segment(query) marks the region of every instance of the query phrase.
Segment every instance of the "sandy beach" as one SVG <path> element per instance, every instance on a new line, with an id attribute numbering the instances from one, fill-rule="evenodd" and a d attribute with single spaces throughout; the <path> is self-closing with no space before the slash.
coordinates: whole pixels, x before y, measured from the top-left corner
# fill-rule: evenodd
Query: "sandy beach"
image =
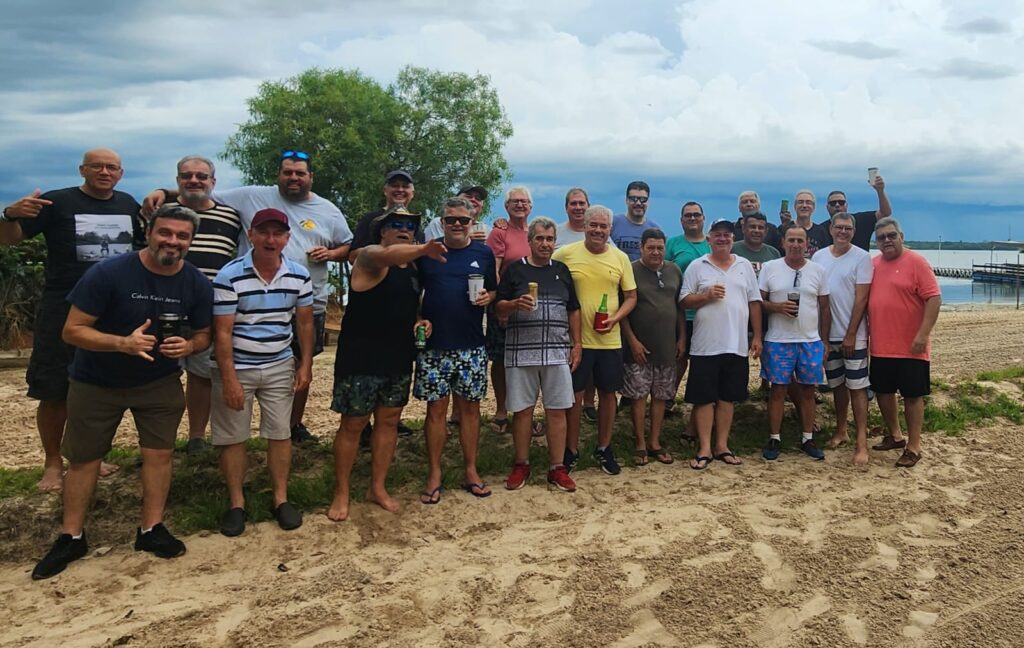
<path id="1" fill-rule="evenodd" d="M 591 469 L 577 474 L 577 493 L 554 492 L 534 483 L 515 493 L 498 488 L 488 500 L 448 491 L 439 506 L 421 506 L 412 490 L 397 493 L 403 509 L 395 516 L 357 500 L 350 521 L 334 525 L 320 511 L 308 512 L 302 529 L 287 533 L 268 523 L 251 525 L 242 537 L 231 539 L 206 532 L 187 537 L 188 554 L 169 562 L 133 551 L 129 543 L 92 544 L 90 555 L 50 581 L 30 581 L 31 559 L 0 562 L 0 645 L 9 646 L 700 646 L 704 647 L 863 646 L 1019 646 L 1024 635 L 1024 480 L 1021 465 L 1024 443 L 1020 428 L 999 420 L 958 437 L 926 434 L 923 461 L 912 470 L 895 470 L 896 453 L 873 453 L 865 470 L 852 467 L 849 447 L 830 453 L 823 463 L 788 453 L 772 464 L 750 454 L 739 468 L 715 462 L 706 472 L 691 471 L 684 462 L 626 469 L 616 478 Z M 1007 309 L 943 310 L 934 335 L 932 378 L 951 383 L 974 379 L 979 371 L 1024 365 L 1024 313 Z M 34 404 L 24 397 L 23 370 L 0 370 L 2 467 L 32 467 L 42 461 L 34 426 Z M 337 416 L 328 410 L 332 352 L 318 358 L 306 424 L 321 435 L 337 428 Z M 1016 384 L 1000 383 L 998 388 L 1019 401 L 1024 396 Z M 117 443 L 134 444 L 130 421 L 120 430 Z M 406 416 L 423 418 L 423 406 L 412 402 Z M 55 506 L 38 513 L 53 517 L 52 534 L 59 530 Z M 137 511 L 125 511 L 125 528 L 134 526 Z M 505 475 L 488 475 L 498 485 Z"/>

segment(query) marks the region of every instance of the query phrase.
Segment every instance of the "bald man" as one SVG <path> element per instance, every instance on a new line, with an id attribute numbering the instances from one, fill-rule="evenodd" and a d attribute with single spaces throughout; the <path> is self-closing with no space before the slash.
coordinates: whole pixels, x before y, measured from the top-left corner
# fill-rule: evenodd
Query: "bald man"
<path id="1" fill-rule="evenodd" d="M 66 402 L 68 387 L 68 367 L 73 359 L 74 349 L 62 341 L 62 332 L 69 308 L 66 297 L 85 272 L 98 261 L 131 252 L 144 246 L 144 229 L 139 218 L 139 204 L 129 195 L 114 189 L 125 173 L 119 155 L 110 149 L 99 148 L 86 151 L 78 170 L 83 180 L 81 185 L 42 193 L 39 189 L 7 206 L 0 217 L 0 245 L 12 246 L 42 234 L 47 248 L 44 291 L 40 297 L 36 312 L 32 354 L 26 376 L 29 397 L 38 400 L 37 424 L 45 455 L 43 476 L 37 486 L 42 490 L 59 490 L 62 486 L 63 462 L 60 452 L 66 416 Z M 100 474 L 105 476 L 116 470 L 116 466 L 102 464 Z"/>

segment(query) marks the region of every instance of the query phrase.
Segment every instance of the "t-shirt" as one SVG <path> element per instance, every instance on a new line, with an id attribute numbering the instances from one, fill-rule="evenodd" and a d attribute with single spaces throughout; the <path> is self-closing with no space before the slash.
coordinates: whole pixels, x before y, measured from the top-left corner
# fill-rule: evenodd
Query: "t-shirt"
<path id="1" fill-rule="evenodd" d="M 580 307 L 569 269 L 562 262 L 550 261 L 548 265 L 538 267 L 531 265 L 524 258 L 509 265 L 498 286 L 496 300 L 513 300 L 528 292 L 528 282 L 538 283 L 538 307 L 532 311 L 514 311 L 507 322 L 505 345 L 505 367 L 551 366 L 568 364 L 571 339 L 569 334 L 568 311 L 578 311 Z"/>
<path id="2" fill-rule="evenodd" d="M 930 339 L 922 354 L 911 354 L 912 343 L 923 320 L 926 300 L 942 295 L 931 266 L 921 255 L 905 248 L 901 255 L 892 261 L 887 261 L 880 254 L 872 259 L 874 270 L 873 283 L 868 303 L 870 339 L 869 343 L 871 356 L 930 360 Z"/>
<path id="3" fill-rule="evenodd" d="M 307 251 L 320 245 L 332 249 L 351 242 L 353 235 L 342 212 L 331 202 L 313 193 L 307 200 L 296 202 L 285 200 L 276 186 L 247 186 L 223 191 L 214 191 L 213 198 L 236 209 L 240 213 L 243 230 L 248 231 L 256 212 L 265 208 L 275 208 L 288 215 L 290 226 L 290 239 L 283 252 L 286 257 L 306 267 L 312 279 L 314 299 L 314 313 L 325 313 L 328 294 L 328 271 L 327 262 L 315 262 L 309 258 Z M 242 236 L 239 241 L 238 254 L 243 254 L 250 249 L 248 239 Z"/>
<path id="4" fill-rule="evenodd" d="M 510 222 L 506 229 L 492 229 L 486 240 L 486 244 L 492 251 L 495 258 L 502 260 L 501 274 L 504 275 L 506 268 L 510 265 L 531 254 L 528 239 L 527 230 L 514 227 Z"/>
<path id="5" fill-rule="evenodd" d="M 870 245 L 875 225 L 877 221 L 877 211 L 865 211 L 852 214 L 855 222 L 855 231 L 852 240 L 852 244 L 866 251 L 870 251 Z"/>
<path id="6" fill-rule="evenodd" d="M 690 355 L 709 356 L 724 354 L 748 355 L 748 341 L 749 303 L 762 301 L 755 271 L 748 259 L 734 254 L 732 265 L 725 271 L 711 262 L 708 254 L 689 265 L 683 279 L 683 285 L 679 296 L 680 300 L 691 294 L 699 293 L 716 284 L 724 284 L 726 291 L 724 299 L 710 302 L 695 310 L 694 331 L 689 350 Z"/>
<path id="7" fill-rule="evenodd" d="M 169 313 L 181 316 L 183 325 L 193 330 L 210 327 L 213 293 L 210 281 L 197 269 L 186 261 L 180 271 L 170 276 L 154 274 L 144 267 L 137 252 L 112 258 L 90 268 L 66 298 L 69 302 L 83 312 L 97 318 L 93 326 L 97 331 L 119 336 L 128 336 L 148 319 L 151 323 L 146 333 L 157 336 L 160 314 Z M 153 358 L 152 362 L 140 357 L 117 352 L 98 352 L 77 348 L 68 372 L 72 379 L 101 387 L 122 388 L 139 386 L 180 372 L 179 360 L 162 356 L 156 347 L 148 354 Z"/>
<path id="8" fill-rule="evenodd" d="M 706 238 L 699 242 L 694 243 L 686 239 L 684 234 L 667 239 L 666 245 L 665 260 L 674 262 L 684 274 L 690 263 L 711 251 L 709 243 Z M 687 321 L 693 321 L 695 316 L 695 309 L 686 309 L 685 314 Z"/>
<path id="9" fill-rule="evenodd" d="M 830 294 L 831 326 L 829 337 L 831 342 L 841 342 L 844 338 L 851 319 L 854 305 L 857 285 L 872 284 L 873 270 L 870 253 L 853 246 L 842 256 L 834 257 L 831 246 L 817 252 L 811 260 L 822 266 L 826 272 Z M 863 317 L 856 333 L 856 342 L 861 345 L 867 342 L 867 318 Z"/>
<path id="10" fill-rule="evenodd" d="M 647 217 L 642 224 L 637 224 L 632 221 L 624 214 L 614 216 L 610 236 L 610 238 L 620 250 L 626 254 L 631 262 L 639 260 L 642 234 L 648 229 L 661 229 L 659 225 Z"/>
<path id="11" fill-rule="evenodd" d="M 640 261 L 634 261 L 632 265 L 637 291 L 637 305 L 628 317 L 629 322 L 634 334 L 650 352 L 647 358 L 649 364 L 663 367 L 675 365 L 675 351 L 678 296 L 682 281 L 682 274 L 674 263 L 664 263 L 661 269 L 657 271 L 651 270 Z M 627 355 L 627 361 L 632 362 L 632 355 Z"/>
<path id="12" fill-rule="evenodd" d="M 556 225 L 556 236 L 555 249 L 569 244 L 584 241 L 586 232 L 573 230 L 569 226 L 569 221 Z"/>
<path id="13" fill-rule="evenodd" d="M 434 217 L 423 230 L 422 236 L 424 240 L 431 240 L 443 237 L 444 233 L 443 224 L 440 217 Z M 476 223 L 483 226 L 485 234 L 491 233 L 491 226 L 481 220 Z M 423 241 L 418 239 L 419 243 Z"/>
<path id="14" fill-rule="evenodd" d="M 194 237 L 185 258 L 213 281 L 217 273 L 223 266 L 237 257 L 237 246 L 241 231 L 241 221 L 237 210 L 216 202 L 213 207 L 205 210 L 195 210 L 200 217 L 199 228 Z M 165 205 L 180 205 L 176 202 L 169 202 Z"/>
<path id="15" fill-rule="evenodd" d="M 766 242 L 762 244 L 761 248 L 757 251 L 751 250 L 747 243 L 743 240 L 739 240 L 734 243 L 732 250 L 733 253 L 749 261 L 755 272 L 759 275 L 762 265 L 768 261 L 780 258 L 780 253 L 776 248 Z"/>
<path id="16" fill-rule="evenodd" d="M 570 270 L 580 305 L 582 324 L 582 347 L 589 349 L 621 349 L 621 332 L 618 323 L 608 333 L 599 333 L 594 330 L 594 316 L 600 306 L 603 296 L 607 295 L 608 316 L 613 316 L 620 306 L 619 291 L 628 291 L 636 289 L 632 267 L 627 256 L 621 251 L 609 245 L 602 254 L 594 254 L 585 247 L 585 241 L 564 246 L 555 251 L 552 258 L 565 264 Z"/>
<path id="17" fill-rule="evenodd" d="M 832 244 L 832 239 L 828 225 L 828 221 L 821 223 L 812 224 L 809 228 L 804 228 L 807 235 L 807 247 L 804 258 L 811 259 L 818 250 L 826 248 Z M 782 244 L 780 242 L 780 249 Z M 784 249 L 782 253 L 784 256 Z"/>
<path id="18" fill-rule="evenodd" d="M 764 263 L 759 278 L 759 289 L 769 294 L 769 302 L 776 303 L 788 301 L 788 292 L 796 291 L 800 293 L 798 316 L 795 318 L 783 313 L 770 313 L 768 330 L 764 340 L 772 342 L 811 342 L 820 340 L 818 297 L 830 294 L 825 269 L 812 261 L 808 261 L 797 271 L 788 266 L 783 258 Z"/>
<path id="19" fill-rule="evenodd" d="M 17 219 L 26 240 L 43 233 L 47 248 L 44 291 L 64 297 L 90 267 L 100 260 L 125 254 L 145 246 L 144 225 L 139 216 L 140 205 L 129 195 L 116 190 L 110 199 L 102 200 L 91 197 L 76 186 L 43 193 L 40 197 L 53 203 L 42 208 L 36 218 Z"/>
<path id="20" fill-rule="evenodd" d="M 363 215 L 357 224 L 353 238 L 351 242 L 350 252 L 376 243 L 372 238 L 372 221 L 378 216 L 384 213 L 385 209 L 379 209 Z M 428 227 L 433 226 L 436 221 L 438 228 L 436 236 L 431 236 L 427 234 L 426 230 L 417 230 L 414 238 L 417 243 L 422 243 L 426 240 L 430 240 L 443 236 L 443 229 L 441 227 L 439 218 L 434 218 Z"/>
<path id="21" fill-rule="evenodd" d="M 308 273 L 302 265 L 283 257 L 281 266 L 271 281 L 267 283 L 254 268 L 251 249 L 247 254 L 225 265 L 214 279 L 214 315 L 235 315 L 232 342 L 235 368 L 267 367 L 293 357 L 291 346 L 293 331 L 292 324 L 295 308 L 312 306 L 313 302 L 311 281 Z"/>
<path id="22" fill-rule="evenodd" d="M 495 260 L 490 248 L 480 241 L 471 240 L 468 246 L 461 248 L 449 248 L 445 254 L 446 262 L 442 263 L 428 257 L 422 257 L 417 261 L 421 286 L 424 291 L 421 308 L 421 316 L 432 323 L 432 334 L 427 340 L 427 349 L 438 350 L 471 349 L 484 346 L 483 319 L 485 308 L 471 304 L 468 291 L 468 279 L 471 274 L 483 274 L 485 291 L 495 290 L 497 285 Z"/>

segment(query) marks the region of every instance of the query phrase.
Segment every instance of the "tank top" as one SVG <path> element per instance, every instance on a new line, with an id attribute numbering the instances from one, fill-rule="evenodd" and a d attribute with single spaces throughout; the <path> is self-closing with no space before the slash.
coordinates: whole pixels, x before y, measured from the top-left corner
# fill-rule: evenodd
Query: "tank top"
<path id="1" fill-rule="evenodd" d="M 335 362 L 335 376 L 350 376 L 361 375 L 382 376 L 405 375 L 411 373 L 416 353 L 413 328 L 415 323 L 420 294 L 415 266 L 410 263 L 404 268 L 391 266 L 381 283 L 366 291 L 351 291 L 341 327 Z"/>

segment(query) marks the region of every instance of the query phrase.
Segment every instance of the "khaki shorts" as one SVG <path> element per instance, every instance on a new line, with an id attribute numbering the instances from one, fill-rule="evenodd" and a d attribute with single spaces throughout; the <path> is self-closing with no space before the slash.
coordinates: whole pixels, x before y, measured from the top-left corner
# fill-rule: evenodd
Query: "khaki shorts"
<path id="1" fill-rule="evenodd" d="M 62 455 L 73 463 L 86 463 L 103 458 L 110 450 L 114 436 L 126 410 L 131 410 L 137 428 L 140 448 L 162 450 L 173 449 L 178 427 L 184 413 L 184 397 L 179 375 L 175 374 L 136 387 L 126 388 L 109 388 L 71 380 L 67 400 L 67 421 L 62 446 Z"/>
<path id="2" fill-rule="evenodd" d="M 181 367 L 188 373 L 197 376 L 201 378 L 210 379 L 212 371 L 212 364 L 213 345 L 211 344 L 206 350 L 183 358 L 180 362 Z"/>
<path id="3" fill-rule="evenodd" d="M 267 367 L 235 369 L 244 394 L 244 404 L 241 411 L 230 409 L 223 401 L 223 384 L 219 371 L 212 374 L 211 413 L 211 435 L 213 446 L 233 445 L 249 440 L 254 397 L 260 403 L 260 437 L 271 440 L 281 440 L 290 439 L 290 420 L 292 408 L 295 365 L 292 357 Z"/>

